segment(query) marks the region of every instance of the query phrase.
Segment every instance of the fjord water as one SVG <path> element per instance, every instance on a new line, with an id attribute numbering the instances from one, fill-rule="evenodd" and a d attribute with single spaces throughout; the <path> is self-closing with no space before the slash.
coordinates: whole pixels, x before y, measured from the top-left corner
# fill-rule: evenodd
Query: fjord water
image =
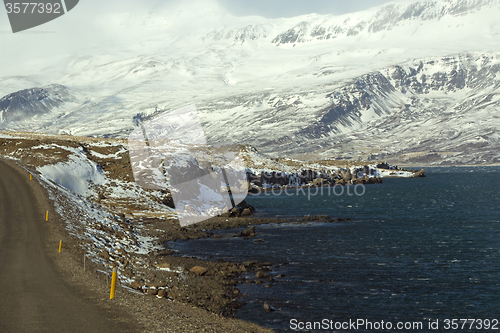
<path id="1" fill-rule="evenodd" d="M 334 217 L 349 217 L 353 221 L 340 223 L 297 225 L 275 225 L 257 226 L 257 238 L 262 239 L 264 244 L 230 236 L 236 234 L 234 230 L 220 232 L 229 237 L 175 243 L 174 248 L 187 255 L 241 261 L 254 259 L 273 263 L 272 275 L 282 274 L 286 276 L 274 280 L 269 288 L 254 284 L 243 284 L 238 287 L 246 296 L 247 304 L 240 309 L 236 317 L 274 328 L 278 332 L 290 331 L 290 320 L 317 321 L 324 319 L 339 321 L 362 319 L 395 323 L 399 321 L 418 321 L 424 323 L 424 332 L 429 319 L 500 319 L 500 167 L 454 167 L 427 169 L 427 177 L 414 179 L 384 179 L 383 184 L 366 185 L 364 195 L 324 195 L 269 196 L 261 195 L 247 198 L 248 202 L 259 209 L 260 214 L 271 216 L 296 216 L 324 214 Z M 263 311 L 263 301 L 279 310 L 274 312 Z"/>

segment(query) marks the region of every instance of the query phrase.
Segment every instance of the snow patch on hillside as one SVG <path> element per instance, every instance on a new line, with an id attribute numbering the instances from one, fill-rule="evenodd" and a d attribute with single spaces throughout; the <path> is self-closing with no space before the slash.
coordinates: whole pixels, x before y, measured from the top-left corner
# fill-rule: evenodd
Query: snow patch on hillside
<path id="1" fill-rule="evenodd" d="M 95 163 L 86 158 L 82 151 L 74 149 L 75 154 L 69 156 L 69 162 L 62 162 L 52 165 L 45 165 L 37 168 L 37 171 L 41 173 L 43 176 L 68 189 L 75 193 L 79 194 L 85 197 L 91 194 L 90 186 L 103 185 L 108 181 L 101 168 Z"/>

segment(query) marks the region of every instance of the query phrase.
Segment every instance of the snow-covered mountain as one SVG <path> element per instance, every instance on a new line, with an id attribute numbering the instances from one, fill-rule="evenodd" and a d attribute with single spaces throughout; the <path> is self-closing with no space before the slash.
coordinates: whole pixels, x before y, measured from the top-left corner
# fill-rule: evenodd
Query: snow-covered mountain
<path id="1" fill-rule="evenodd" d="M 62 107 L 65 102 L 71 101 L 71 98 L 66 87 L 58 85 L 51 85 L 44 88 L 38 88 L 26 89 L 12 93 L 0 99 L 0 121 L 17 121 L 31 118 L 39 114 L 47 113 L 58 107 Z"/>
<path id="2" fill-rule="evenodd" d="M 367 11 L 365 15 L 358 13 L 344 15 L 341 20 L 337 17 L 316 17 L 302 21 L 286 31 L 277 35 L 271 42 L 278 44 L 302 43 L 317 40 L 331 39 L 393 31 L 400 35 L 402 30 L 416 34 L 422 30 L 427 30 L 434 25 L 443 28 L 456 28 L 451 26 L 447 26 L 438 21 L 445 21 L 452 24 L 458 18 L 462 25 L 469 25 L 473 22 L 468 20 L 468 15 L 474 12 L 494 9 L 498 8 L 498 2 L 489 0 L 465 0 L 435 1 L 408 2 L 400 1 Z"/>
<path id="3" fill-rule="evenodd" d="M 84 5 L 79 16 L 75 14 L 72 21 L 56 20 L 50 27 L 56 34 L 0 34 L 4 52 L 0 58 L 0 96 L 1 128 L 7 129 L 93 136 L 126 137 L 138 123 L 162 113 L 191 104 L 197 105 L 208 141 L 214 144 L 238 143 L 254 145 L 262 152 L 277 156 L 285 154 L 312 158 L 332 157 L 384 159 L 396 163 L 475 164 L 500 163 L 498 110 L 500 55 L 500 0 L 454 0 L 396 1 L 361 12 L 337 16 L 313 14 L 283 19 L 267 19 L 255 16 L 235 17 L 227 13 L 214 1 L 192 1 L 143 9 L 139 7 L 116 13 L 94 14 L 90 20 Z M 41 98 L 35 104 L 33 93 Z"/>

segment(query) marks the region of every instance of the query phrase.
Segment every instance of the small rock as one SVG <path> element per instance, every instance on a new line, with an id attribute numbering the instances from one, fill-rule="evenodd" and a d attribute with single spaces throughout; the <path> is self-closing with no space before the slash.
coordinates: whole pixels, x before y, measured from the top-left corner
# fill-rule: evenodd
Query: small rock
<path id="1" fill-rule="evenodd" d="M 231 216 L 234 216 L 239 217 L 241 214 L 238 208 L 236 207 L 234 207 L 230 212 Z"/>
<path id="2" fill-rule="evenodd" d="M 425 171 L 426 170 L 422 169 L 418 172 L 413 174 L 413 177 L 426 177 L 425 172 Z"/>
<path id="3" fill-rule="evenodd" d="M 262 271 L 258 271 L 255 276 L 255 277 L 261 279 L 259 278 L 263 278 L 267 277 L 267 274 Z"/>
<path id="4" fill-rule="evenodd" d="M 104 250 L 101 252 L 101 256 L 106 260 L 109 260 L 110 257 L 108 252 Z"/>
<path id="5" fill-rule="evenodd" d="M 141 284 L 136 281 L 133 281 L 131 284 L 131 286 L 132 288 L 137 290 L 141 289 L 142 285 L 141 287 Z"/>
<path id="6" fill-rule="evenodd" d="M 171 269 L 171 267 L 170 263 L 161 263 L 157 265 L 157 268 L 162 269 Z"/>
<path id="7" fill-rule="evenodd" d="M 258 261 L 256 260 L 251 260 L 243 262 L 243 265 L 247 267 L 252 267 L 257 265 L 258 263 Z"/>
<path id="8" fill-rule="evenodd" d="M 235 236 L 238 237 L 251 237 L 255 236 L 255 226 L 253 226 L 243 231 L 237 232 L 239 233 Z"/>
<path id="9" fill-rule="evenodd" d="M 130 278 L 131 276 L 132 278 L 133 274 L 132 270 L 127 268 L 128 269 L 124 269 L 122 275 L 123 275 Z"/>
<path id="10" fill-rule="evenodd" d="M 157 295 L 160 297 L 165 297 L 166 295 L 166 291 L 163 289 L 162 289 L 158 291 Z"/>
<path id="11" fill-rule="evenodd" d="M 243 209 L 243 210 L 241 214 L 241 216 L 248 216 L 252 215 L 252 211 L 248 208 L 247 208 Z"/>
<path id="12" fill-rule="evenodd" d="M 207 272 L 207 269 L 203 267 L 199 266 L 195 266 L 189 270 L 191 271 L 191 272 L 199 276 L 201 276 Z"/>
<path id="13" fill-rule="evenodd" d="M 268 304 L 266 301 L 263 306 L 266 311 L 275 311 L 276 309 Z"/>

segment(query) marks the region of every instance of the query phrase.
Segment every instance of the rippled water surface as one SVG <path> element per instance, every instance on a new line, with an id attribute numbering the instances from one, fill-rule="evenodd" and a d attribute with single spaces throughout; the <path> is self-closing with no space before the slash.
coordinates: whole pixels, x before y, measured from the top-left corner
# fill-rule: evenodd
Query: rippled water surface
<path id="1" fill-rule="evenodd" d="M 334 217 L 349 217 L 354 220 L 348 223 L 274 226 L 257 226 L 257 235 L 265 242 L 261 244 L 239 238 L 211 239 L 175 243 L 175 248 L 188 255 L 239 261 L 252 259 L 273 262 L 273 274 L 286 274 L 267 288 L 262 285 L 244 284 L 239 287 L 246 296 L 247 304 L 238 312 L 237 317 L 271 327 L 280 332 L 290 331 L 290 320 L 315 321 L 326 319 L 340 322 L 362 318 L 374 321 L 420 321 L 427 325 L 429 319 L 478 318 L 500 318 L 500 167 L 464 167 L 460 168 L 435 168 L 426 170 L 428 177 L 415 179 L 385 179 L 383 184 L 368 185 L 364 195 L 325 195 L 266 196 L 250 197 L 247 201 L 259 209 L 260 214 L 272 216 L 295 216 L 324 214 Z M 279 310 L 275 312 L 264 312 L 262 305 L 265 301 Z M 234 230 L 220 234 L 234 234 Z"/>

